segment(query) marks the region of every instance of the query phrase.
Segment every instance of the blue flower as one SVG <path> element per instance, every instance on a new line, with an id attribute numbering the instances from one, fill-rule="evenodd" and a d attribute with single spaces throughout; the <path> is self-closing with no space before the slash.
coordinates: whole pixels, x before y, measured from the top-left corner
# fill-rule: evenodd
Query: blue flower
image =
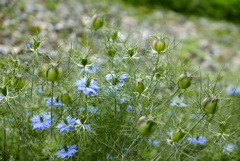
<path id="1" fill-rule="evenodd" d="M 51 124 L 51 115 L 47 115 L 43 113 L 38 114 L 40 115 L 35 115 L 30 119 L 32 122 L 33 129 L 36 130 L 42 129 L 43 130 L 49 128 L 50 128 Z"/>
<path id="2" fill-rule="evenodd" d="M 93 106 L 89 106 L 88 109 L 90 114 L 91 113 L 96 114 L 98 110 L 98 109 Z M 82 112 L 80 111 L 85 111 L 85 107 L 82 107 L 77 110 L 79 111 Z"/>
<path id="3" fill-rule="evenodd" d="M 155 140 L 153 141 L 152 139 L 148 139 L 148 143 L 153 145 L 157 147 L 158 146 L 159 146 L 160 141 Z"/>
<path id="4" fill-rule="evenodd" d="M 205 144 L 207 140 L 206 141 L 205 137 L 201 136 L 199 137 L 188 138 L 187 141 L 191 142 L 189 143 L 194 143 L 204 145 Z"/>
<path id="5" fill-rule="evenodd" d="M 77 125 L 76 126 L 76 127 L 79 126 L 83 127 L 84 129 L 90 132 L 91 132 L 91 126 L 87 124 L 82 124 L 80 120 L 79 119 L 75 121 Z"/>
<path id="6" fill-rule="evenodd" d="M 111 155 L 107 154 L 106 159 L 109 160 L 113 160 L 113 157 Z"/>
<path id="7" fill-rule="evenodd" d="M 111 87 L 114 91 L 115 90 L 116 90 L 124 85 L 123 81 L 127 78 L 128 78 L 128 74 L 116 75 L 112 70 L 111 74 L 107 74 L 105 77 L 105 78 L 109 83 L 110 81 Z"/>
<path id="8" fill-rule="evenodd" d="M 223 152 L 229 155 L 236 149 L 239 147 L 235 145 L 230 143 L 231 144 L 228 144 L 224 145 L 223 150 Z"/>
<path id="9" fill-rule="evenodd" d="M 76 150 L 77 145 L 73 145 L 73 146 L 66 145 L 65 147 L 60 146 L 59 148 L 59 152 L 55 154 L 58 158 L 64 158 L 62 159 L 67 158 L 68 158 L 72 156 L 72 155 L 78 151 L 79 150 Z"/>
<path id="10" fill-rule="evenodd" d="M 32 47 L 31 46 L 31 44 L 27 43 L 26 46 L 28 48 Z"/>
<path id="11" fill-rule="evenodd" d="M 58 124 L 56 128 L 58 128 L 59 131 L 60 129 L 60 133 L 64 133 L 63 132 L 72 130 L 74 125 L 75 125 L 76 118 L 72 118 L 70 115 L 66 118 L 67 119 L 62 122 L 63 123 Z"/>
<path id="12" fill-rule="evenodd" d="M 173 106 L 182 107 L 180 108 L 185 107 L 188 106 L 184 103 L 183 98 L 183 97 L 176 96 L 175 98 L 171 99 L 171 102 L 173 102 L 169 105 Z"/>
<path id="13" fill-rule="evenodd" d="M 85 74 L 90 73 L 95 73 L 98 69 L 98 67 L 94 64 L 90 64 L 92 65 L 87 65 L 85 66 L 81 69 L 79 70 L 82 72 L 87 73 Z"/>
<path id="14" fill-rule="evenodd" d="M 0 96 L 0 101 L 3 97 L 4 99 L 4 96 Z"/>
<path id="15" fill-rule="evenodd" d="M 82 78 L 84 79 L 78 80 L 74 83 L 74 86 L 78 86 L 77 87 L 76 91 L 84 91 L 82 92 L 86 95 L 91 94 L 93 96 L 97 94 L 98 93 L 97 89 L 100 87 L 97 86 L 97 82 L 93 79 L 89 80 L 91 79 L 87 79 L 87 77 Z"/>
<path id="16" fill-rule="evenodd" d="M 61 101 L 55 97 L 53 97 L 53 100 L 52 105 L 55 106 L 62 106 L 63 105 Z M 51 97 L 46 97 L 48 98 L 44 98 L 44 99 L 46 106 L 51 106 Z"/>
<path id="17" fill-rule="evenodd" d="M 131 113 L 132 111 L 132 106 L 128 105 L 126 111 L 127 109 L 127 112 Z"/>
<path id="18" fill-rule="evenodd" d="M 226 90 L 227 95 L 233 96 L 240 95 L 240 87 L 232 85 L 229 85 Z"/>

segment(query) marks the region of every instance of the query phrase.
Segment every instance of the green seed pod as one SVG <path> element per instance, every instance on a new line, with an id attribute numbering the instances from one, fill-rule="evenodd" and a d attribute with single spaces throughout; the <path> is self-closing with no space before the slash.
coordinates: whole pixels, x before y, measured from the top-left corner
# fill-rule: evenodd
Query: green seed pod
<path id="1" fill-rule="evenodd" d="M 186 74 L 181 74 L 178 82 L 178 87 L 182 89 L 184 89 L 188 88 L 191 84 L 191 80 L 192 78 Z"/>
<path id="2" fill-rule="evenodd" d="M 46 76 L 47 67 L 45 63 L 41 68 L 40 70 L 39 68 L 38 75 L 39 77 L 43 78 L 47 77 Z"/>
<path id="3" fill-rule="evenodd" d="M 60 101 L 64 104 L 70 104 L 72 101 L 72 96 L 71 98 L 70 94 L 66 93 L 64 93 L 60 95 Z"/>
<path id="4" fill-rule="evenodd" d="M 5 86 L 1 88 L 1 93 L 4 95 L 2 96 L 7 96 L 8 95 L 8 91 L 7 86 Z"/>
<path id="5" fill-rule="evenodd" d="M 16 75 L 12 83 L 12 84 L 16 91 L 18 91 L 22 89 L 25 85 L 25 81 L 26 82 L 24 78 L 23 79 L 22 75 L 18 74 L 19 75 Z"/>
<path id="6" fill-rule="evenodd" d="M 152 134 L 155 130 L 155 126 L 156 124 L 152 118 L 148 118 L 145 116 L 141 116 L 143 117 L 140 117 L 137 124 L 138 130 L 141 135 L 148 135 Z"/>
<path id="7" fill-rule="evenodd" d="M 162 39 L 155 39 L 152 43 L 152 48 L 159 53 L 165 50 L 166 46 L 166 44 L 164 40 Z"/>
<path id="8" fill-rule="evenodd" d="M 99 29 L 103 26 L 104 22 L 104 20 L 102 16 L 97 15 L 97 16 L 94 17 L 92 22 L 92 26 L 95 31 Z"/>
<path id="9" fill-rule="evenodd" d="M 215 97 L 211 97 L 209 98 L 205 98 L 203 101 L 203 110 L 205 114 L 213 114 L 217 111 L 217 107 L 218 99 Z"/>
<path id="10" fill-rule="evenodd" d="M 134 88 L 136 92 L 142 93 L 145 89 L 146 88 L 144 82 L 143 84 L 142 80 L 138 81 L 137 80 L 134 84 Z"/>
<path id="11" fill-rule="evenodd" d="M 186 135 L 185 134 L 181 129 L 177 129 L 177 130 L 173 132 L 172 137 L 172 141 L 175 142 L 180 141 L 182 139 L 184 139 L 182 138 Z"/>
<path id="12" fill-rule="evenodd" d="M 62 74 L 62 69 L 56 64 L 52 64 L 48 69 L 46 73 L 46 79 L 47 77 L 48 81 L 53 82 L 57 81 L 61 78 Z"/>
<path id="13" fill-rule="evenodd" d="M 116 54 L 117 50 L 113 48 L 106 48 L 105 50 L 105 54 L 110 57 L 114 57 Z"/>

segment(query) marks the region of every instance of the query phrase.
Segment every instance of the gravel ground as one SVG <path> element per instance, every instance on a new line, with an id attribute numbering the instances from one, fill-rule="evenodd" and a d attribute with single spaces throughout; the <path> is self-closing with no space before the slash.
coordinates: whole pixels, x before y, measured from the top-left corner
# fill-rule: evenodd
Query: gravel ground
<path id="1" fill-rule="evenodd" d="M 83 39 L 83 35 L 90 32 L 90 24 L 91 19 L 94 14 L 104 14 L 107 25 L 119 29 L 121 39 L 129 39 L 129 43 L 139 43 L 141 47 L 148 46 L 148 40 L 154 35 L 163 34 L 181 43 L 177 46 L 176 54 L 179 56 L 207 68 L 214 69 L 219 68 L 224 65 L 227 70 L 233 73 L 238 72 L 240 63 L 240 52 L 238 48 L 240 34 L 238 25 L 223 21 L 214 21 L 200 17 L 188 17 L 169 11 L 157 9 L 152 10 L 144 7 L 133 7 L 122 4 L 112 3 L 104 1 L 102 3 L 98 3 L 73 0 L 65 1 L 61 0 L 55 4 L 42 0 L 15 0 L 11 1 L 3 0 L 0 4 L 2 12 L 0 14 L 0 54 L 6 54 L 8 53 L 19 54 L 23 53 L 26 43 L 30 41 L 30 35 L 34 35 L 38 29 L 40 37 L 46 38 L 45 42 L 42 47 L 42 51 L 48 51 L 60 47 L 64 50 L 68 50 L 71 43 L 76 44 Z"/>

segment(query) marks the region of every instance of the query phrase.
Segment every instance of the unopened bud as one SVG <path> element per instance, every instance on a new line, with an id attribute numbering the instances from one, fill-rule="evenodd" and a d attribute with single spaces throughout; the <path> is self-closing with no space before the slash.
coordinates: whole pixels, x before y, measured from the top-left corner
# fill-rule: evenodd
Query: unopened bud
<path id="1" fill-rule="evenodd" d="M 138 81 L 137 80 L 134 84 L 134 88 L 136 92 L 142 93 L 145 89 L 146 88 L 144 82 L 143 84 L 142 80 Z"/>
<path id="2" fill-rule="evenodd" d="M 68 104 L 72 102 L 72 98 L 68 93 L 64 93 L 60 95 L 60 101 L 64 104 Z"/>
<path id="3" fill-rule="evenodd" d="M 92 26 L 95 31 L 99 29 L 103 26 L 104 22 L 104 20 L 102 16 L 97 15 L 97 16 L 94 17 L 92 22 Z"/>
<path id="4" fill-rule="evenodd" d="M 155 39 L 152 43 L 152 48 L 159 53 L 165 50 L 166 46 L 166 44 L 164 40 L 162 39 Z"/>
<path id="5" fill-rule="evenodd" d="M 25 79 L 21 76 L 23 75 L 17 74 L 19 75 L 16 75 L 14 79 L 12 84 L 14 88 L 18 91 L 22 89 L 25 85 Z"/>
<path id="6" fill-rule="evenodd" d="M 177 129 L 177 130 L 173 132 L 172 137 L 172 141 L 175 142 L 180 141 L 182 139 L 184 139 L 182 138 L 186 135 L 185 134 L 181 129 Z"/>
<path id="7" fill-rule="evenodd" d="M 143 117 L 140 117 L 137 124 L 138 130 L 141 135 L 148 135 L 152 134 L 155 130 L 155 126 L 156 124 L 152 118 L 149 118 L 145 116 L 141 116 Z"/>

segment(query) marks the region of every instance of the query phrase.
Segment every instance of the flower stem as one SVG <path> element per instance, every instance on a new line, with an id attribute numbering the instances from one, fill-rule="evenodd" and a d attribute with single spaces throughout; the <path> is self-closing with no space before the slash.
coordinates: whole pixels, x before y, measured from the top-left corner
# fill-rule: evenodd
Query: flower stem
<path id="1" fill-rule="evenodd" d="M 50 135 L 52 139 L 52 129 L 53 131 L 52 127 L 52 123 L 53 111 L 52 112 L 53 106 L 53 100 L 54 86 L 54 82 L 52 82 L 52 86 L 51 97 L 51 112 L 50 110 L 51 116 L 51 122 Z"/>

